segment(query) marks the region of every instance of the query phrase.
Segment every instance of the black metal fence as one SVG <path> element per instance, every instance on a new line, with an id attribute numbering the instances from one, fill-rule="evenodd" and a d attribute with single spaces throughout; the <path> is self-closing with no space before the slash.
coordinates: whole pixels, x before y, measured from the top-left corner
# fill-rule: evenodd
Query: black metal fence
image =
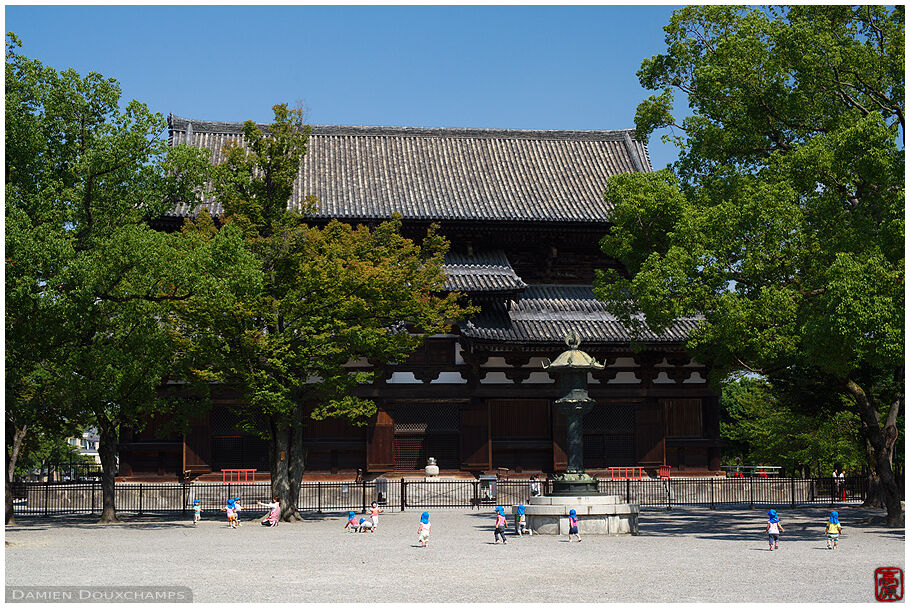
<path id="1" fill-rule="evenodd" d="M 46 463 L 28 472 L 25 481 L 38 481 L 43 482 L 47 480 L 69 482 L 89 482 L 99 479 L 102 474 L 102 465 L 92 462 L 81 462 L 71 461 L 69 462 Z"/>
<path id="2" fill-rule="evenodd" d="M 642 506 L 671 508 L 678 505 L 697 505 L 709 507 L 739 505 L 783 505 L 798 506 L 861 503 L 866 499 L 866 477 L 850 477 L 841 482 L 832 478 L 750 478 L 696 478 L 624 480 L 599 480 L 599 489 L 602 493 L 620 496 L 626 503 L 636 503 Z M 530 480 L 388 480 L 380 478 L 369 482 L 304 482 L 297 502 L 301 511 L 318 512 L 364 511 L 374 499 L 385 509 L 430 508 L 484 508 L 496 505 L 509 506 L 528 502 L 531 496 Z M 257 512 L 266 510 L 257 501 L 268 502 L 272 494 L 269 482 L 223 484 L 197 482 L 188 484 L 170 483 L 119 483 L 115 485 L 115 506 L 119 512 L 138 513 L 190 512 L 195 500 L 199 500 L 204 511 L 221 510 L 228 498 L 239 497 L 244 510 Z M 100 483 L 17 482 L 10 485 L 14 499 L 14 513 L 18 516 L 38 516 L 63 513 L 101 513 L 102 493 Z M 541 480 L 541 491 L 548 493 L 550 483 Z"/>

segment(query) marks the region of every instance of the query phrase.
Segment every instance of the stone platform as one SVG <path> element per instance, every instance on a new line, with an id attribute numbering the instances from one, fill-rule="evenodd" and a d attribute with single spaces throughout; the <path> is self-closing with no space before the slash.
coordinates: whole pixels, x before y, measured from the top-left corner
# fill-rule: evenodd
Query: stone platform
<path id="1" fill-rule="evenodd" d="M 590 495 L 586 496 L 540 496 L 531 498 L 525 508 L 528 526 L 535 534 L 566 535 L 569 529 L 568 523 L 569 511 L 575 508 L 578 519 L 579 534 L 617 535 L 622 534 L 638 534 L 638 521 L 640 508 L 638 504 L 625 504 L 620 496 L 602 495 Z M 513 506 L 511 512 L 516 513 L 517 507 Z"/>

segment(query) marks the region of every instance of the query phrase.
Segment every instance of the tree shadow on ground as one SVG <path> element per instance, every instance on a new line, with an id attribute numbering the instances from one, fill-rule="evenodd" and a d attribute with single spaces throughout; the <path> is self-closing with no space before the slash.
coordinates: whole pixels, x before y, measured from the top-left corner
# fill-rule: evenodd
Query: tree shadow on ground
<path id="1" fill-rule="evenodd" d="M 720 540 L 753 540 L 766 537 L 767 508 L 748 510 L 739 509 L 697 510 L 691 508 L 668 510 L 641 510 L 639 524 L 639 533 L 646 536 L 669 536 L 696 534 L 701 538 Z M 791 509 L 783 505 L 776 508 L 785 531 L 781 540 L 818 540 L 823 538 L 825 525 L 831 510 L 826 508 Z M 839 512 L 840 520 L 845 529 L 856 528 L 891 538 L 905 534 L 903 529 L 884 529 L 879 525 L 867 523 L 871 512 L 867 509 L 840 507 Z"/>

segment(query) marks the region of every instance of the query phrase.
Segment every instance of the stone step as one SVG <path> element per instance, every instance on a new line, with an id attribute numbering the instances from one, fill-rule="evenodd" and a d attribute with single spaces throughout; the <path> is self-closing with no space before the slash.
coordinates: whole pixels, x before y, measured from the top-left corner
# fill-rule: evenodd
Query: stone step
<path id="1" fill-rule="evenodd" d="M 620 504 L 624 502 L 623 497 L 616 495 L 588 495 L 584 496 L 540 496 L 529 498 L 529 505 L 574 505 L 615 504 Z"/>
<path id="2" fill-rule="evenodd" d="M 577 516 L 581 519 L 587 516 L 597 516 L 627 514 L 638 514 L 641 508 L 636 504 L 601 504 L 599 505 L 543 505 L 525 506 L 525 512 L 527 516 L 551 516 L 568 517 L 570 509 L 575 509 Z M 517 507 L 512 506 L 512 514 L 516 513 Z"/>

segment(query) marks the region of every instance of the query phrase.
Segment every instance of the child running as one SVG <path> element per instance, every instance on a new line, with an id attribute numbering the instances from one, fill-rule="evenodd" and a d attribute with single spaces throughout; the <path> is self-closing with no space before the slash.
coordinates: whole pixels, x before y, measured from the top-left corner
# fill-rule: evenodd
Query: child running
<path id="1" fill-rule="evenodd" d="M 359 528 L 359 523 L 356 518 L 356 515 L 355 511 L 349 511 L 349 517 L 345 526 L 345 528 L 350 532 L 357 532 Z"/>
<path id="2" fill-rule="evenodd" d="M 197 499 L 193 501 L 193 524 L 195 527 L 201 519 L 201 502 Z"/>
<path id="3" fill-rule="evenodd" d="M 280 514 L 280 502 L 278 496 L 273 496 L 272 501 L 268 503 L 257 501 L 258 505 L 266 506 L 270 510 L 268 515 L 261 521 L 261 525 L 268 526 L 277 526 Z"/>
<path id="4" fill-rule="evenodd" d="M 234 499 L 228 499 L 226 504 L 228 505 L 222 509 L 225 511 L 231 528 L 238 528 L 237 514 L 235 510 L 235 506 Z"/>
<path id="5" fill-rule="evenodd" d="M 503 544 L 507 544 L 504 532 L 507 527 L 507 521 L 505 517 L 503 506 L 497 506 L 495 510 L 497 514 L 494 532 L 494 544 L 498 544 L 501 537 Z"/>
<path id="6" fill-rule="evenodd" d="M 378 526 L 378 518 L 379 514 L 384 512 L 378 506 L 377 502 L 375 500 L 371 502 L 370 511 L 370 517 L 372 524 L 372 528 L 374 532 Z"/>
<path id="7" fill-rule="evenodd" d="M 519 504 L 516 510 L 516 531 L 519 536 L 521 536 L 526 532 L 531 536 L 531 530 L 527 526 L 527 521 L 525 513 L 525 507 L 523 504 Z"/>
<path id="8" fill-rule="evenodd" d="M 582 542 L 578 530 L 578 522 L 577 513 L 575 509 L 571 509 L 569 513 L 569 542 L 571 542 L 573 536 L 577 537 L 578 542 Z"/>
<path id="9" fill-rule="evenodd" d="M 421 516 L 418 528 L 418 541 L 421 547 L 428 548 L 428 541 L 430 533 L 429 512 L 424 512 Z"/>
<path id="10" fill-rule="evenodd" d="M 785 531 L 780 523 L 780 519 L 775 510 L 771 508 L 768 512 L 769 519 L 767 523 L 766 530 L 768 536 L 769 546 L 769 550 L 779 549 L 778 542 L 780 534 Z"/>
<path id="11" fill-rule="evenodd" d="M 240 520 L 239 514 L 242 509 L 240 502 L 240 496 L 233 498 L 234 504 L 234 509 L 238 528 L 243 524 Z"/>
<path id="12" fill-rule="evenodd" d="M 826 543 L 827 549 L 836 549 L 840 533 L 842 529 L 837 511 L 832 511 L 826 526 Z"/>

